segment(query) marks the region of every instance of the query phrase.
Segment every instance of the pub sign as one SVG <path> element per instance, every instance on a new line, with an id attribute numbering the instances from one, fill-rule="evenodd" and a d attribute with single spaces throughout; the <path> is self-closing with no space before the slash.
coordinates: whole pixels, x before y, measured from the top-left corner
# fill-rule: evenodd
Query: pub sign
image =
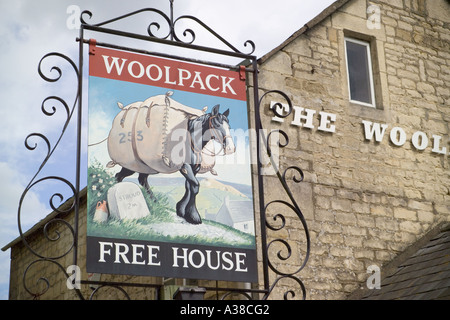
<path id="1" fill-rule="evenodd" d="M 257 282 L 255 231 L 251 173 L 245 73 L 189 62 L 100 47 L 91 44 L 89 50 L 88 212 L 87 223 L 87 272 L 92 273 L 121 274 L 234 281 Z"/>

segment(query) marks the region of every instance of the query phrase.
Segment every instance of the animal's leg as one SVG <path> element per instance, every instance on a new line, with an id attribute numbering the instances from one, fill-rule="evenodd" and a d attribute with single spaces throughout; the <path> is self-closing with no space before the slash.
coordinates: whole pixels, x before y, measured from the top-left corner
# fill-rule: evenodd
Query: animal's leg
<path id="1" fill-rule="evenodd" d="M 148 183 L 148 179 L 149 174 L 146 174 L 140 173 L 138 179 L 139 183 L 144 187 L 149 195 L 151 200 L 155 202 L 156 202 L 156 198 L 153 193 L 151 189 L 149 184 Z"/>
<path id="2" fill-rule="evenodd" d="M 202 220 L 196 206 L 196 197 L 199 192 L 199 183 L 195 176 L 193 176 L 194 180 L 194 181 L 190 183 L 190 190 L 191 192 L 189 201 L 186 207 L 186 212 L 185 217 L 186 221 L 187 221 L 193 224 L 201 224 Z"/>
<path id="3" fill-rule="evenodd" d="M 135 173 L 134 171 L 127 169 L 123 167 L 120 172 L 118 172 L 115 176 L 117 182 L 122 182 L 124 178 L 129 176 Z"/>
<path id="4" fill-rule="evenodd" d="M 182 217 L 188 222 L 192 224 L 201 224 L 202 220 L 198 211 L 196 207 L 196 196 L 199 191 L 199 183 L 191 166 L 186 164 L 184 164 L 180 171 L 185 178 L 186 178 L 186 182 L 185 186 L 186 190 L 185 194 L 177 205 L 177 214 Z"/>
<path id="5" fill-rule="evenodd" d="M 188 180 L 186 180 L 185 183 L 185 193 L 182 198 L 176 205 L 176 211 L 177 215 L 183 218 L 185 218 L 185 216 L 186 206 L 190 198 L 190 188 Z"/>

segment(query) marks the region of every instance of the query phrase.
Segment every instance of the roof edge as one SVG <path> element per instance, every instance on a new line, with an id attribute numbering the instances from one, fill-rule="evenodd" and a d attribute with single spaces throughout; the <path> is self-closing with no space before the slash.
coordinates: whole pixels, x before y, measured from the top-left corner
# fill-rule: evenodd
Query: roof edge
<path id="1" fill-rule="evenodd" d="M 320 23 L 347 3 L 352 0 L 338 0 L 334 2 L 315 17 L 305 24 L 304 26 L 294 33 L 287 39 L 278 46 L 273 49 L 258 59 L 258 64 L 263 64 L 268 60 L 280 50 L 288 45 L 301 35 L 310 29 L 311 29 Z"/>
<path id="2" fill-rule="evenodd" d="M 408 246 L 405 250 L 400 253 L 389 262 L 385 265 L 381 266 L 382 268 L 382 274 L 381 281 L 383 284 L 383 280 L 390 276 L 396 271 L 398 267 L 436 236 L 443 232 L 446 232 L 450 230 L 450 221 L 444 221 L 439 223 L 432 228 L 420 238 L 415 242 Z M 378 289 L 371 289 L 365 288 L 363 289 L 357 289 L 346 298 L 348 300 L 359 300 L 367 294 L 372 292 Z"/>

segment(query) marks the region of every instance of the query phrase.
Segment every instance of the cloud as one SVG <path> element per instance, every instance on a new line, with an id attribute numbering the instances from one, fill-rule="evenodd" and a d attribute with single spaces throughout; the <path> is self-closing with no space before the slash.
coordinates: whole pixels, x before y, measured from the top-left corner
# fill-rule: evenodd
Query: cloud
<path id="1" fill-rule="evenodd" d="M 58 25 L 52 17 L 46 17 L 44 13 L 46 6 L 40 7 L 41 2 L 31 1 L 18 1 L 10 2 L 2 1 L 0 5 L 0 35 L 5 44 L 0 52 L 0 68 L 3 74 L 0 76 L 1 98 L 0 116 L 2 120 L 2 131 L 7 134 L 0 134 L 0 146 L 7 151 L 3 159 L 9 162 L 21 162 L 24 168 L 31 164 L 32 160 L 36 161 L 36 158 L 30 159 L 24 146 L 24 140 L 32 132 L 42 133 L 51 138 L 60 131 L 65 118 L 65 112 L 63 107 L 53 101 L 48 101 L 46 108 L 49 112 L 53 106 L 57 107 L 57 111 L 53 117 L 46 116 L 41 110 L 42 101 L 48 96 L 55 95 L 61 96 L 69 104 L 70 98 L 74 99 L 76 91 L 76 79 L 72 74 L 72 80 L 68 79 L 70 73 L 67 67 L 61 66 L 64 76 L 59 86 L 45 82 L 38 74 L 37 69 L 40 59 L 51 50 L 65 52 L 68 46 L 64 32 L 54 32 Z M 50 59 L 43 64 L 42 70 L 45 74 L 55 76 L 56 72 L 50 72 L 51 67 L 60 62 Z M 60 7 L 56 5 L 54 9 Z"/>

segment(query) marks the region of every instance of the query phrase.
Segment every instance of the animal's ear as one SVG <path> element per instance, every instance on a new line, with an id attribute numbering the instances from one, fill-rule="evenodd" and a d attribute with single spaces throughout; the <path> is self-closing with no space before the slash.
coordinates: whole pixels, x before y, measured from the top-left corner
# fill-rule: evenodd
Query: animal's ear
<path id="1" fill-rule="evenodd" d="M 229 116 L 230 110 L 228 109 L 222 114 L 227 117 Z"/>
<path id="2" fill-rule="evenodd" d="M 217 116 L 219 113 L 219 111 L 220 105 L 215 105 L 217 106 L 214 106 L 211 112 L 212 117 L 213 116 Z"/>

